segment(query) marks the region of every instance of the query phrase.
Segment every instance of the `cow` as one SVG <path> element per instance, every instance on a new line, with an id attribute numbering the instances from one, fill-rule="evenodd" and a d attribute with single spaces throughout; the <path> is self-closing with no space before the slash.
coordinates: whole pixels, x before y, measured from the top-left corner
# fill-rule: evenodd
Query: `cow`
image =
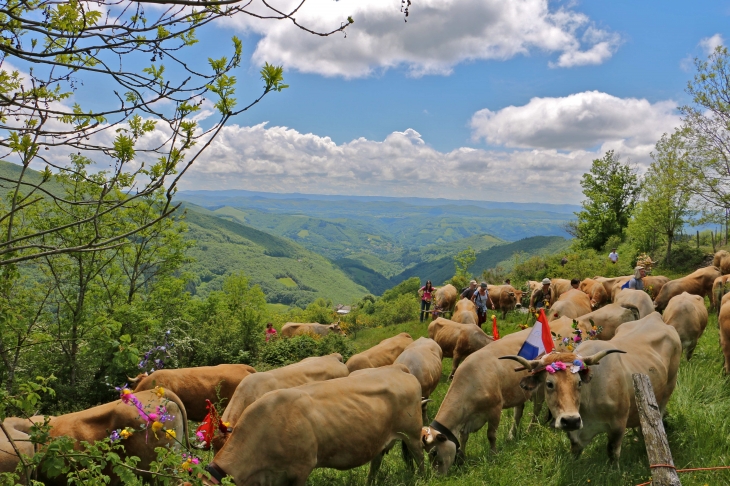
<path id="1" fill-rule="evenodd" d="M 404 454 L 415 459 L 420 469 L 423 463 L 423 448 L 420 440 L 422 399 L 420 384 L 414 376 L 404 371 L 400 365 L 356 371 L 352 376 L 270 392 L 256 402 L 244 412 L 229 439 L 206 468 L 219 480 L 226 475 L 231 475 L 238 486 L 279 484 L 305 485 L 308 477 L 315 468 L 351 469 L 370 462 L 369 484 L 374 481 L 384 455 L 399 440 L 403 441 Z"/>
<path id="2" fill-rule="evenodd" d="M 564 317 L 550 322 L 550 327 L 552 331 L 559 335 L 561 339 L 567 337 L 571 338 L 575 335 L 572 325 L 575 320 L 578 328 L 582 333 L 580 338 L 584 340 L 589 339 L 609 340 L 613 338 L 617 330 L 622 324 L 640 319 L 641 318 L 639 310 L 630 304 L 622 305 L 611 303 L 590 313 L 586 314 L 575 319 Z M 596 335 L 592 335 L 591 331 L 594 331 Z M 594 325 L 597 328 L 593 330 Z"/>
<path id="3" fill-rule="evenodd" d="M 6 419 L 3 423 L 4 431 L 0 431 L 0 473 L 12 473 L 16 471 L 20 460 L 16 451 L 16 446 L 18 452 L 22 455 L 31 457 L 35 454 L 34 444 L 30 442 L 30 436 L 27 432 L 23 432 L 17 428 L 29 431 L 29 425 L 26 427 L 27 420 L 12 417 Z M 27 480 L 25 474 L 21 474 L 21 483 L 25 484 Z M 21 426 L 16 428 L 17 424 Z"/>
<path id="4" fill-rule="evenodd" d="M 662 317 L 665 323 L 674 327 L 677 331 L 679 336 L 688 361 L 690 360 L 698 341 L 705 329 L 708 319 L 708 312 L 702 297 L 685 292 L 672 298 L 665 309 Z"/>
<path id="5" fill-rule="evenodd" d="M 357 370 L 368 368 L 375 368 L 392 364 L 398 357 L 413 341 L 411 335 L 404 332 L 390 338 L 385 339 L 377 345 L 372 347 L 367 350 L 352 356 L 346 363 L 346 365 L 350 373 Z"/>
<path id="6" fill-rule="evenodd" d="M 633 274 L 628 276 L 621 276 L 617 277 L 609 278 L 598 276 L 593 277 L 593 281 L 594 280 L 602 284 L 608 296 L 611 297 L 613 296 L 613 289 L 616 284 L 620 283 L 619 287 L 629 279 L 633 277 Z"/>
<path id="7" fill-rule="evenodd" d="M 227 432 L 215 436 L 212 441 L 213 450 L 219 450 L 228 438 L 231 430 L 235 430 L 237 422 L 244 411 L 253 403 L 265 394 L 271 391 L 298 386 L 309 383 L 329 380 L 349 376 L 349 371 L 347 367 L 342 361 L 342 357 L 338 352 L 326 356 L 306 358 L 298 363 L 264 372 L 260 372 L 250 375 L 240 382 L 220 419 L 224 423 L 229 424 Z"/>
<path id="8" fill-rule="evenodd" d="M 439 345 L 433 340 L 429 338 L 421 337 L 406 348 L 395 361 L 395 364 L 401 364 L 406 366 L 409 372 L 417 378 L 421 386 L 421 395 L 423 399 L 428 399 L 439 383 L 442 371 L 442 360 L 443 354 Z M 423 423 L 427 423 L 427 411 L 424 403 L 422 410 L 422 415 Z"/>
<path id="9" fill-rule="evenodd" d="M 669 278 L 662 276 L 645 276 L 642 280 L 644 285 L 644 289 L 653 301 L 658 296 L 662 288 L 669 280 Z M 619 293 L 623 290 L 627 290 L 629 288 L 623 288 L 629 280 L 633 279 L 633 276 L 629 277 L 620 277 L 612 288 L 611 300 L 615 303 Z"/>
<path id="10" fill-rule="evenodd" d="M 667 282 L 661 289 L 654 301 L 655 309 L 660 312 L 664 310 L 671 298 L 684 292 L 687 292 L 694 295 L 699 295 L 703 297 L 712 295 L 712 287 L 716 278 L 721 276 L 720 268 L 714 266 L 710 266 L 699 269 L 687 276 Z"/>
<path id="11" fill-rule="evenodd" d="M 452 357 L 452 370 L 448 378 L 451 379 L 461 363 L 467 356 L 491 343 L 494 339 L 486 334 L 480 327 L 472 324 L 461 324 L 442 318 L 438 318 L 429 325 L 428 332 L 429 338 L 433 339 L 442 349 L 443 357 Z"/>
<path id="12" fill-rule="evenodd" d="M 296 323 L 288 322 L 281 328 L 281 337 L 292 337 L 297 335 L 310 334 L 324 336 L 330 333 L 335 333 L 345 335 L 338 322 L 327 325 L 316 323 Z"/>
<path id="13" fill-rule="evenodd" d="M 432 312 L 434 316 L 436 316 L 447 313 L 452 311 L 457 300 L 458 296 L 457 290 L 452 284 L 448 284 L 437 289 L 433 298 L 434 308 Z"/>
<path id="14" fill-rule="evenodd" d="M 208 413 L 206 406 L 206 399 L 215 402 L 220 398 L 229 401 L 241 380 L 256 370 L 250 366 L 242 364 L 223 364 L 215 366 L 205 366 L 192 368 L 170 369 L 158 370 L 151 374 L 144 373 L 139 375 L 134 379 L 130 378 L 130 382 L 134 387 L 134 392 L 153 389 L 157 386 L 174 391 L 185 406 L 188 419 L 198 422 L 202 422 Z"/>
<path id="15" fill-rule="evenodd" d="M 559 299 L 561 295 L 573 289 L 570 280 L 565 279 L 551 278 L 550 288 L 551 288 L 553 302 L 555 302 Z"/>
<path id="16" fill-rule="evenodd" d="M 720 268 L 723 275 L 730 274 L 730 253 L 724 250 L 720 250 L 716 252 L 713 258 L 713 266 Z"/>
<path id="17" fill-rule="evenodd" d="M 724 358 L 724 374 L 730 374 L 730 303 L 730 293 L 723 296 L 718 317 L 718 323 L 720 338 L 720 343 Z"/>
<path id="18" fill-rule="evenodd" d="M 579 289 L 589 296 L 592 308 L 597 308 L 603 305 L 609 301 L 609 296 L 606 291 L 604 286 L 599 282 L 593 279 L 587 278 L 580 283 Z"/>
<path id="19" fill-rule="evenodd" d="M 487 433 L 492 451 L 496 451 L 496 437 L 502 410 L 515 407 L 514 423 L 510 431 L 510 438 L 515 435 L 520 423 L 525 402 L 530 399 L 530 393 L 519 389 L 520 380 L 528 373 L 514 373 L 515 366 L 504 361 L 499 361 L 499 357 L 517 353 L 531 331 L 527 329 L 504 337 L 467 357 L 457 371 L 434 420 L 429 426 L 423 428 L 422 440 L 431 460 L 431 464 L 439 474 L 445 474 L 457 458 L 463 458 L 466 445 L 470 434 L 479 430 L 488 423 Z"/>
<path id="20" fill-rule="evenodd" d="M 110 437 L 112 433 L 133 429 L 129 437 L 120 439 L 125 451 L 116 451 L 122 458 L 135 456 L 141 459 L 135 464 L 138 469 L 135 473 L 147 477 L 144 471 L 149 469 L 151 462 L 158 459 L 154 448 L 163 447 L 177 448 L 182 443 L 189 449 L 186 411 L 182 402 L 175 393 L 169 390 L 147 390 L 136 393 L 126 388 L 122 393 L 122 399 L 81 411 L 58 416 L 46 417 L 42 415 L 34 416 L 27 420 L 14 418 L 11 423 L 13 428 L 28 435 L 34 422 L 42 424 L 47 417 L 51 437 L 67 436 L 74 440 L 74 448 L 83 449 L 82 440 L 91 443 Z M 155 430 L 156 426 L 152 425 L 157 418 L 153 414 L 161 415 L 166 411 L 170 418 L 161 423 L 163 429 Z M 67 484 L 66 477 L 44 478 L 44 484 Z M 121 484 L 121 480 L 107 467 L 103 473 L 111 476 L 111 484 Z M 143 414 L 133 402 L 132 396 L 138 400 Z M 161 412 L 157 407 L 165 407 Z M 143 431 L 142 425 L 148 426 Z"/>
<path id="21" fill-rule="evenodd" d="M 650 296 L 644 291 L 640 290 L 630 289 L 622 289 L 616 296 L 614 303 L 624 306 L 632 306 L 638 309 L 641 319 L 649 315 L 655 311 L 653 303 Z"/>
<path id="22" fill-rule="evenodd" d="M 521 307 L 522 291 L 516 289 L 510 285 L 488 285 L 488 291 L 489 295 L 494 305 L 494 310 L 502 310 L 502 319 L 506 319 L 506 313 L 513 310 L 517 307 Z"/>
<path id="23" fill-rule="evenodd" d="M 727 280 L 730 279 L 730 275 L 722 275 L 721 277 L 717 277 L 713 283 L 712 296 L 712 305 L 714 310 L 719 313 L 720 307 L 721 302 L 723 297 L 727 292 L 728 288 Z"/>
<path id="24" fill-rule="evenodd" d="M 571 450 L 577 457 L 598 433 L 608 432 L 608 457 L 618 462 L 626 427 L 639 427 L 639 415 L 634 397 L 633 374 L 642 372 L 650 378 L 659 408 L 662 414 L 675 387 L 682 348 L 679 336 L 674 328 L 665 324 L 658 313 L 653 313 L 643 319 L 621 325 L 612 341 L 588 341 L 579 346 L 576 353 L 552 353 L 535 360 L 529 360 L 513 355 L 501 358 L 518 361 L 526 369 L 531 371 L 531 375 L 524 375 L 524 370 L 514 374 L 524 376 L 519 385 L 527 392 L 531 392 L 541 385 L 545 387 L 545 400 L 553 417 L 552 424 L 556 429 L 566 430 L 571 444 Z"/>
<path id="25" fill-rule="evenodd" d="M 534 308 L 534 294 L 543 287 L 541 283 L 542 282 L 528 280 L 526 283 L 526 287 L 529 297 L 529 306 Z"/>
<path id="26" fill-rule="evenodd" d="M 478 321 L 478 317 L 476 311 L 476 305 L 471 301 L 465 298 L 460 300 L 456 303 L 452 317 L 452 321 L 464 324 L 472 324 L 477 325 Z"/>
<path id="27" fill-rule="evenodd" d="M 546 311 L 549 321 L 556 319 L 563 316 L 573 318 L 577 318 L 588 313 L 592 310 L 589 297 L 584 293 L 577 289 L 571 289 L 561 295 L 557 302 L 554 302 L 550 309 Z"/>

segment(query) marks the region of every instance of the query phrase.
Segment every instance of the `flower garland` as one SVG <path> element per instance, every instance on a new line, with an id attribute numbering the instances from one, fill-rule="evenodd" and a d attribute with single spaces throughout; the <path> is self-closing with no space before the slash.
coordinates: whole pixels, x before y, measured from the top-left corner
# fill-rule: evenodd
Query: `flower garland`
<path id="1" fill-rule="evenodd" d="M 144 423 L 140 425 L 140 429 L 145 430 L 145 443 L 148 439 L 149 430 L 151 429 L 156 439 L 159 439 L 157 433 L 164 429 L 164 422 L 172 421 L 175 418 L 167 412 L 166 406 L 157 405 L 154 411 L 148 412 L 140 401 L 126 385 L 114 388 L 120 393 L 120 400 L 125 404 L 134 406 L 137 410 Z M 118 429 L 113 431 L 109 438 L 113 443 L 121 439 L 126 439 L 132 435 L 134 431 L 130 426 L 123 429 Z M 176 432 L 173 430 L 165 430 L 165 437 L 172 439 L 176 439 Z M 164 397 L 164 388 L 156 387 L 154 391 L 159 398 Z"/>
<path id="2" fill-rule="evenodd" d="M 553 374 L 559 371 L 567 370 L 568 365 L 561 361 L 556 361 L 544 367 L 548 373 Z M 575 359 L 572 363 L 570 367 L 570 372 L 574 374 L 586 369 L 586 366 L 582 359 Z M 577 357 L 580 358 L 580 356 Z"/>
<path id="3" fill-rule="evenodd" d="M 572 328 L 574 329 L 572 337 L 562 337 L 562 343 L 566 349 L 571 352 L 586 340 L 595 340 L 602 331 L 602 326 L 595 326 L 591 319 L 591 329 L 587 332 L 587 336 L 583 338 L 583 330 L 579 329 L 577 320 L 573 320 Z M 562 336 L 558 335 L 556 336 L 559 338 Z"/>

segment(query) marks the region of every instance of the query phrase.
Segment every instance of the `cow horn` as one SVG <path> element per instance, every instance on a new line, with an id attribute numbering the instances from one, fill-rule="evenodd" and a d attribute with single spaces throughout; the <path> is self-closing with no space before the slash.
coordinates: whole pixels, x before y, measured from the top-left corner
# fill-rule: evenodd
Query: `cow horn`
<path id="1" fill-rule="evenodd" d="M 610 349 L 606 350 L 600 351 L 599 352 L 591 356 L 584 358 L 583 360 L 586 366 L 598 364 L 599 361 L 609 354 L 614 353 L 620 353 L 625 354 L 626 352 L 622 350 L 616 349 Z"/>
<path id="2" fill-rule="evenodd" d="M 536 368 L 540 365 L 540 360 L 528 360 L 520 356 L 514 355 L 507 356 L 503 356 L 498 359 L 508 359 L 516 361 L 523 365 L 526 370 L 532 370 Z"/>

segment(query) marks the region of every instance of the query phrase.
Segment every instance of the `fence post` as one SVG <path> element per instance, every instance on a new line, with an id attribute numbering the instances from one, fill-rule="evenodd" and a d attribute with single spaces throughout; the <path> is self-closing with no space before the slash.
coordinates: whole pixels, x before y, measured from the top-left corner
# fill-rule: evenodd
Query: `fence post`
<path id="1" fill-rule="evenodd" d="M 700 246 L 700 234 L 698 229 L 696 233 L 697 243 L 697 248 L 701 247 Z"/>
<path id="2" fill-rule="evenodd" d="M 661 413 L 650 381 L 647 375 L 637 373 L 632 375 L 637 406 L 640 418 L 641 427 L 646 447 L 648 458 L 650 465 L 667 465 L 667 467 L 655 467 L 651 469 L 652 481 L 652 486 L 682 486 L 676 471 L 662 421 Z"/>

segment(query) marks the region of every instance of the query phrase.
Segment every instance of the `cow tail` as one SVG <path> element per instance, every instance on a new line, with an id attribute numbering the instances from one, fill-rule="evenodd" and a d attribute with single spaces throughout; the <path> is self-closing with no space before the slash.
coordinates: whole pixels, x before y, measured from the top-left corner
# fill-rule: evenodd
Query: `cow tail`
<path id="1" fill-rule="evenodd" d="M 174 402 L 178 407 L 182 416 L 183 421 L 184 439 L 182 442 L 183 445 L 189 452 L 191 448 L 189 440 L 188 425 L 187 413 L 184 405 L 178 396 L 171 390 L 167 389 L 165 392 L 165 397 L 170 401 Z"/>
<path id="2" fill-rule="evenodd" d="M 639 320 L 640 318 L 640 313 L 639 309 L 635 305 L 628 303 L 625 303 L 621 304 L 622 307 L 630 310 L 634 316 L 634 320 Z"/>

